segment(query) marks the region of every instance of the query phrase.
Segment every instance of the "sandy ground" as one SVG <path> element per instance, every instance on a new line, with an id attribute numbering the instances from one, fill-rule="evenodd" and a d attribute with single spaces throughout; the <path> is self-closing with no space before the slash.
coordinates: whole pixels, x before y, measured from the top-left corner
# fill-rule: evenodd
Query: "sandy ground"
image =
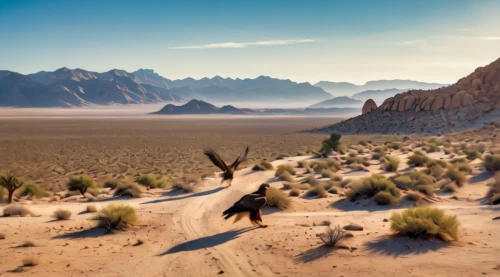
<path id="1" fill-rule="evenodd" d="M 140 217 L 139 223 L 130 230 L 108 234 L 103 230 L 93 228 L 88 214 L 82 213 L 87 203 L 34 203 L 26 205 L 41 217 L 0 218 L 1 232 L 5 233 L 5 239 L 0 241 L 0 274 L 4 276 L 30 275 L 36 276 L 212 276 L 220 274 L 224 276 L 488 276 L 500 276 L 500 241 L 497 237 L 500 230 L 500 221 L 491 219 L 500 216 L 500 207 L 484 205 L 481 200 L 488 188 L 487 183 L 492 174 L 475 169 L 467 184 L 456 194 L 439 194 L 440 201 L 431 205 L 444 209 L 447 213 L 456 214 L 461 223 L 459 241 L 451 244 L 435 240 L 430 241 L 391 237 L 388 219 L 392 213 L 411 205 L 403 201 L 397 207 L 384 207 L 365 202 L 349 202 L 336 195 L 321 199 L 294 198 L 294 208 L 286 212 L 271 208 L 264 208 L 264 223 L 271 225 L 265 229 L 251 227 L 246 219 L 235 224 L 222 218 L 221 213 L 243 195 L 254 190 L 263 182 L 269 182 L 273 187 L 281 188 L 282 183 L 274 179 L 274 171 L 254 172 L 247 168 L 237 172 L 233 185 L 226 189 L 219 186 L 219 179 L 202 180 L 197 186 L 195 193 L 183 194 L 168 192 L 163 195 L 133 199 L 123 198 L 91 203 L 99 207 L 112 203 L 124 203 L 135 207 Z M 353 250 L 324 247 L 316 236 L 326 228 L 317 224 L 324 220 L 330 220 L 332 225 L 359 224 L 364 227 L 364 231 L 352 231 L 354 237 L 345 241 Z M 69 221 L 53 221 L 49 215 L 59 207 L 70 209 L 74 213 Z M 33 267 L 20 267 L 22 258 L 33 254 L 40 255 L 40 265 Z M 369 172 L 341 172 L 350 178 L 358 178 L 372 174 Z M 273 162 L 273 164 L 288 163 L 294 164 L 298 160 L 311 158 L 302 156 Z M 407 171 L 406 155 L 395 152 L 401 159 L 402 171 Z M 26 248 L 16 247 L 26 240 L 32 241 L 38 246 Z M 379 166 L 375 164 L 369 167 L 371 172 L 379 172 Z M 442 153 L 431 153 L 434 158 L 445 157 Z M 134 246 L 139 238 L 144 244 Z M 12 273 L 17 269 L 20 273 Z"/>

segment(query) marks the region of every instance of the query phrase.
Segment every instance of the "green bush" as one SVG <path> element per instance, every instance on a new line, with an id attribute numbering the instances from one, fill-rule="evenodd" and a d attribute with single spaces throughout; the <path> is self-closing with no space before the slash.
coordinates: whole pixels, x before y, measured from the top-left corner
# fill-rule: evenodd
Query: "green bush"
<path id="1" fill-rule="evenodd" d="M 332 151 L 332 150 L 337 152 L 339 151 L 341 135 L 336 133 L 332 133 L 329 138 L 323 140 L 320 152 L 324 155 L 330 151 Z"/>
<path id="2" fill-rule="evenodd" d="M 374 174 L 369 177 L 363 178 L 361 182 L 352 184 L 349 191 L 347 191 L 346 196 L 350 201 L 355 201 L 361 198 L 370 198 L 382 191 L 388 192 L 397 199 L 400 197 L 400 191 L 392 181 L 386 178 L 382 175 Z"/>
<path id="3" fill-rule="evenodd" d="M 26 184 L 22 186 L 18 193 L 18 196 L 21 197 L 25 196 L 29 196 L 37 198 L 49 197 L 49 193 L 47 192 L 41 187 L 37 184 Z"/>
<path id="4" fill-rule="evenodd" d="M 483 158 L 483 162 L 485 167 L 488 171 L 500 171 L 500 155 L 496 154 L 494 155 L 488 155 Z"/>
<path id="5" fill-rule="evenodd" d="M 387 156 L 381 159 L 383 169 L 389 172 L 396 172 L 398 169 L 400 161 L 399 158 L 395 157 Z"/>
<path id="6" fill-rule="evenodd" d="M 438 237 L 444 241 L 449 242 L 447 241 L 457 240 L 457 235 L 459 223 L 455 215 L 445 215 L 443 211 L 437 208 L 423 207 L 416 207 L 418 208 L 407 209 L 401 212 L 402 213 L 395 212 L 390 219 L 391 221 L 391 229 L 397 234 L 414 238 L 421 238 Z"/>
<path id="7" fill-rule="evenodd" d="M 408 157 L 408 165 L 418 167 L 423 166 L 431 160 L 428 156 L 419 151 L 414 151 L 414 154 Z"/>
<path id="8" fill-rule="evenodd" d="M 139 184 L 150 188 L 165 188 L 166 184 L 166 180 L 160 175 L 150 174 L 146 174 L 148 175 L 143 175 L 139 177 L 137 177 L 135 181 Z"/>
<path id="9" fill-rule="evenodd" d="M 117 186 L 114 192 L 114 196 L 128 196 L 136 198 L 140 198 L 142 193 L 142 192 L 139 186 L 134 183 L 127 182 L 123 182 Z"/>
<path id="10" fill-rule="evenodd" d="M 83 174 L 79 175 L 74 175 L 69 177 L 69 181 L 67 185 L 69 191 L 78 191 L 84 196 L 88 189 L 95 188 L 96 186 L 94 179 L 90 176 L 88 175 Z"/>
<path id="11" fill-rule="evenodd" d="M 117 204 L 110 204 L 94 215 L 91 219 L 98 221 L 98 227 L 105 227 L 107 230 L 118 229 L 116 228 L 123 229 L 130 225 L 133 225 L 137 220 L 137 216 L 135 210 L 131 207 L 127 205 Z"/>
<path id="12" fill-rule="evenodd" d="M 275 177 L 279 177 L 284 173 L 282 172 L 287 172 L 291 175 L 295 175 L 296 173 L 294 169 L 291 165 L 287 164 L 283 164 L 278 166 L 276 171 L 275 173 Z"/>
<path id="13" fill-rule="evenodd" d="M 286 210 L 291 207 L 291 202 L 289 198 L 280 190 L 273 187 L 271 187 L 267 190 L 266 197 L 267 201 L 266 205 L 272 207 L 276 207 L 282 210 Z"/>

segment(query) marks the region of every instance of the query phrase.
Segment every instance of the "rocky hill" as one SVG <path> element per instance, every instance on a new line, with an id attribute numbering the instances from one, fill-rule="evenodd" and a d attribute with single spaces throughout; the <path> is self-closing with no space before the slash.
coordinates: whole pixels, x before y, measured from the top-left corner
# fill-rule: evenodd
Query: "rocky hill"
<path id="1" fill-rule="evenodd" d="M 411 90 L 386 99 L 380 106 L 373 110 L 366 108 L 366 113 L 342 122 L 313 130 L 317 132 L 366 133 L 439 133 L 462 130 L 466 128 L 480 125 L 491 120 L 500 118 L 500 58 L 489 65 L 478 68 L 472 73 L 450 86 L 432 90 Z"/>
<path id="2" fill-rule="evenodd" d="M 220 108 L 214 105 L 201 100 L 194 99 L 183 105 L 178 106 L 171 104 L 166 105 L 160 110 L 153 114 L 170 114 L 174 115 L 187 114 L 241 114 L 252 113 L 254 110 L 246 109 L 239 109 L 233 106 L 229 105 L 224 106 Z"/>

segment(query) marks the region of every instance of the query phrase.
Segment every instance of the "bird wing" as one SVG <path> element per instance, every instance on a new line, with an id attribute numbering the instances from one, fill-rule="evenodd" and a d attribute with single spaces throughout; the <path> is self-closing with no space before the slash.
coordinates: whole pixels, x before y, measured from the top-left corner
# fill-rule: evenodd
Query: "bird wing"
<path id="1" fill-rule="evenodd" d="M 249 148 L 247 145 L 243 158 L 241 159 L 238 158 L 231 166 L 234 170 L 236 170 L 240 163 L 244 161 L 244 159 L 245 161 L 249 152 Z"/>
<path id="2" fill-rule="evenodd" d="M 265 196 L 258 195 L 254 194 L 250 194 L 244 196 L 231 207 L 223 212 L 223 216 L 225 215 L 229 215 L 237 213 L 246 212 L 256 211 L 262 208 L 266 204 L 267 200 Z"/>
<path id="3" fill-rule="evenodd" d="M 206 149 L 204 152 L 205 155 L 211 160 L 213 164 L 220 168 L 220 169 L 224 171 L 228 170 L 228 166 L 225 163 L 217 153 L 211 149 Z"/>

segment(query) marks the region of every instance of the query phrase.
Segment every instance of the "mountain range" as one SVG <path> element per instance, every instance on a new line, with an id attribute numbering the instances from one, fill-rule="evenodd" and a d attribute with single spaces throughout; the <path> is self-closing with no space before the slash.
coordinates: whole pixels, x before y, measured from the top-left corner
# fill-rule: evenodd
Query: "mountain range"
<path id="1" fill-rule="evenodd" d="M 363 104 L 363 102 L 362 101 L 351 98 L 344 96 L 340 96 L 342 97 L 335 97 L 309 106 L 309 108 L 322 108 L 343 107 L 356 107 L 360 108 Z"/>
<path id="2" fill-rule="evenodd" d="M 362 85 L 358 85 L 346 82 L 338 82 L 320 81 L 313 86 L 319 87 L 328 92 L 334 96 L 351 96 L 358 93 L 365 91 L 371 91 L 393 89 L 409 90 L 412 89 L 433 89 L 445 86 L 447 84 L 431 83 L 422 82 L 411 80 L 379 80 L 369 81 Z"/>

